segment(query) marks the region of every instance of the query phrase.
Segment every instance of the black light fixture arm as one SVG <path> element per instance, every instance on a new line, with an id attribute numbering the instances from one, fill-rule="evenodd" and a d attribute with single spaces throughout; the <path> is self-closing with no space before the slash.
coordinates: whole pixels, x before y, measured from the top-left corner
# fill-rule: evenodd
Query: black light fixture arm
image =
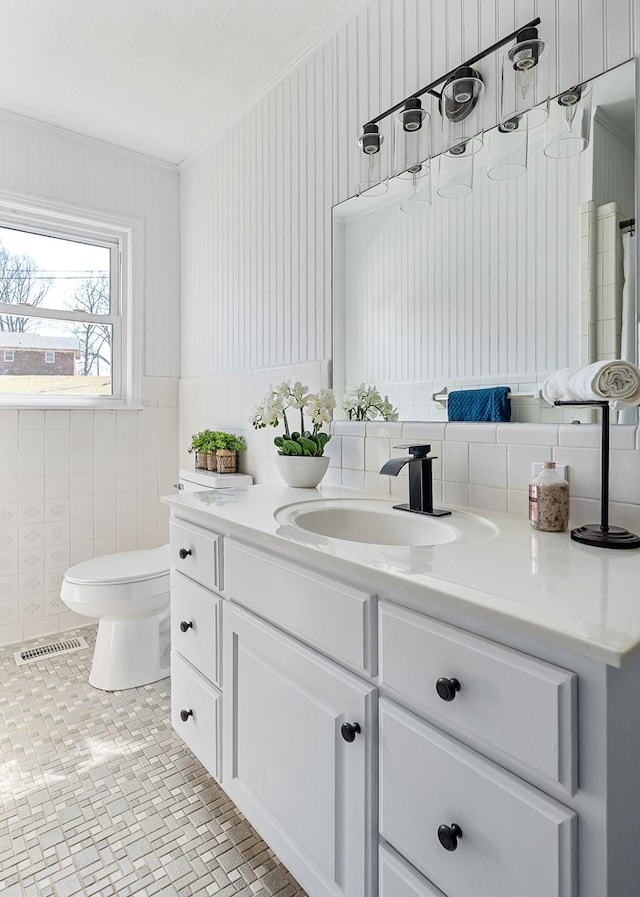
<path id="1" fill-rule="evenodd" d="M 471 67 L 475 63 L 484 58 L 511 41 L 516 38 L 523 29 L 537 26 L 541 23 L 541 19 L 538 17 L 521 26 L 492 45 L 469 59 L 461 63 L 451 70 L 383 112 L 369 120 L 366 124 L 375 124 L 402 108 L 410 98 L 418 98 L 424 94 L 429 93 L 439 98 L 441 94 L 434 90 L 453 76 L 458 69 L 464 66 Z"/>

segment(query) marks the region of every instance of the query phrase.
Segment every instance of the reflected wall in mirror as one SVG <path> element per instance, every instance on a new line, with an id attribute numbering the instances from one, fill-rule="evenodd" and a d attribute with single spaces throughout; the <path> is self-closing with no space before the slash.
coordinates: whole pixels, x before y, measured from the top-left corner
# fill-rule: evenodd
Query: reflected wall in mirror
<path id="1" fill-rule="evenodd" d="M 624 235 L 619 222 L 635 216 L 635 64 L 633 60 L 588 82 L 592 88 L 591 135 L 585 151 L 568 159 L 545 156 L 545 126 L 529 130 L 525 173 L 511 180 L 496 180 L 486 176 L 496 130 L 485 134 L 484 147 L 474 158 L 473 189 L 465 198 L 445 199 L 438 195 L 439 178 L 444 177 L 438 157 L 431 160 L 431 202 L 422 202 L 419 215 L 406 212 L 412 193 L 412 181 L 394 177 L 383 197 L 353 197 L 333 208 L 334 384 L 338 398 L 349 388 L 363 382 L 377 386 L 399 410 L 400 419 L 445 419 L 447 410 L 431 396 L 448 389 L 506 384 L 515 393 L 531 394 L 555 370 L 605 358 L 623 357 L 638 362 L 638 336 L 635 288 L 629 288 L 635 266 L 635 237 Z M 539 399 L 512 400 L 512 420 L 556 421 L 558 412 Z M 419 200 L 423 182 L 428 190 L 428 178 L 420 178 L 415 195 Z"/>

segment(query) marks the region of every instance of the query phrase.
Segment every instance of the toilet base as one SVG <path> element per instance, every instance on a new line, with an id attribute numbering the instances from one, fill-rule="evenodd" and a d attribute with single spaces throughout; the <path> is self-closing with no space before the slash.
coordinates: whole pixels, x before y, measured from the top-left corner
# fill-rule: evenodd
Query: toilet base
<path id="1" fill-rule="evenodd" d="M 170 676 L 170 615 L 168 609 L 156 615 L 118 620 L 103 618 L 99 622 L 93 661 L 89 677 L 89 684 L 100 690 L 115 691 L 142 686 Z"/>

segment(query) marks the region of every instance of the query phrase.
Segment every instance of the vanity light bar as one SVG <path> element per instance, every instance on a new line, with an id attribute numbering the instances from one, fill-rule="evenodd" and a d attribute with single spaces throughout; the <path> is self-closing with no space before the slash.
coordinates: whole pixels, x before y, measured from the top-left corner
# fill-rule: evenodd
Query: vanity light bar
<path id="1" fill-rule="evenodd" d="M 459 65 L 401 101 L 375 117 L 371 118 L 364 127 L 376 124 L 382 120 L 405 106 L 408 101 L 419 97 L 428 92 L 439 98 L 441 94 L 434 89 L 451 78 L 462 67 L 471 67 L 477 62 L 516 38 L 525 28 L 533 28 L 541 23 L 540 16 L 536 18 L 521 26 L 492 45 Z"/>

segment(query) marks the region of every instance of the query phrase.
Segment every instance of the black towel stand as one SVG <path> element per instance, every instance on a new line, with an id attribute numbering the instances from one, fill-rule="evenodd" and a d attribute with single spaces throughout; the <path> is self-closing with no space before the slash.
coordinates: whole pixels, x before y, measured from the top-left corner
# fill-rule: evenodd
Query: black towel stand
<path id="1" fill-rule="evenodd" d="M 583 544 L 610 549 L 631 549 L 640 547 L 640 537 L 623 528 L 609 525 L 609 428 L 610 418 L 608 401 L 566 401 L 556 400 L 553 405 L 560 406 L 593 406 L 600 407 L 602 411 L 601 430 L 601 518 L 599 524 L 586 524 L 571 531 L 571 539 Z"/>

